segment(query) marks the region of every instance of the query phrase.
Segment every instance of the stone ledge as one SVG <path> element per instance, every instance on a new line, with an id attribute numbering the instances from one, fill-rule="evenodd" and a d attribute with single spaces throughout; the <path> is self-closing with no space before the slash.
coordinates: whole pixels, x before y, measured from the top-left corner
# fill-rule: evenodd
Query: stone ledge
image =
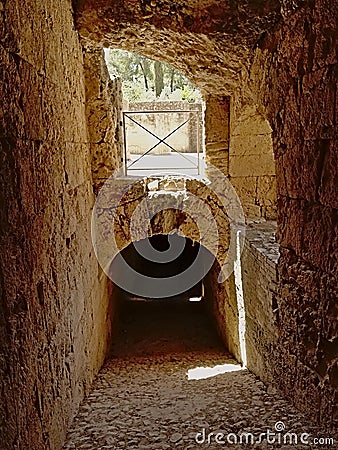
<path id="1" fill-rule="evenodd" d="M 246 243 L 249 244 L 250 248 L 253 249 L 260 254 L 264 256 L 264 258 L 267 262 L 272 261 L 276 265 L 278 261 L 280 254 L 279 249 L 279 245 L 276 240 L 277 225 L 275 221 L 267 221 L 265 222 L 252 222 L 247 225 L 246 232 Z"/>

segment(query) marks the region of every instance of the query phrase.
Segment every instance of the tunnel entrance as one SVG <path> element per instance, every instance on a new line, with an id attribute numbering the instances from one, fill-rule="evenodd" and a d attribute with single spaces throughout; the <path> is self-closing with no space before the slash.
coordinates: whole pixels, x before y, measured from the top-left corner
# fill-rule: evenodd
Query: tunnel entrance
<path id="1" fill-rule="evenodd" d="M 187 300 L 192 297 L 202 297 L 202 278 L 196 284 L 192 278 L 188 280 L 187 277 L 192 276 L 188 272 L 189 267 L 195 262 L 198 255 L 202 263 L 210 259 L 210 253 L 202 246 L 198 243 L 174 233 L 169 235 L 160 234 L 151 236 L 149 239 L 144 239 L 136 243 L 131 243 L 124 249 L 120 253 L 124 261 L 137 273 L 143 275 L 143 283 L 147 286 L 147 290 L 150 294 L 149 296 L 139 295 L 137 296 L 149 301 L 161 298 L 167 298 L 161 293 L 158 295 L 157 289 L 152 290 L 151 283 L 157 279 L 162 279 L 170 282 L 170 278 L 175 284 L 177 275 L 186 273 L 186 277 L 181 277 L 182 289 L 176 297 Z M 111 266 L 112 273 L 119 273 L 123 268 L 120 269 L 120 258 L 115 258 Z M 140 292 L 144 290 L 138 285 L 135 290 Z M 200 275 L 203 279 L 203 267 L 200 267 Z M 126 292 L 125 295 L 132 298 L 136 296 Z M 185 285 L 191 285 L 189 289 L 185 289 Z M 196 276 L 197 281 L 200 276 Z M 129 280 L 131 285 L 133 280 Z M 168 297 L 174 297 L 169 294 Z"/>
<path id="2" fill-rule="evenodd" d="M 215 352 L 220 355 L 227 353 L 218 332 L 213 315 L 210 295 L 205 297 L 203 278 L 186 290 L 182 284 L 182 292 L 176 295 L 165 297 L 135 295 L 114 285 L 113 294 L 113 302 L 118 304 L 118 317 L 117 332 L 113 341 L 112 356 L 138 355 L 172 355 L 177 353 L 196 352 Z M 196 260 L 198 254 L 202 255 L 201 262 L 206 261 L 210 256 L 210 252 L 197 242 L 174 233 L 169 235 L 159 234 L 138 242 L 138 249 L 133 242 L 120 252 L 126 263 L 136 271 L 149 278 L 151 284 L 151 278 L 172 278 L 174 283 L 176 275 L 184 273 Z M 169 253 L 171 247 L 181 248 L 178 256 L 166 262 L 152 261 L 145 257 L 145 250 L 149 244 L 159 254 Z M 111 267 L 111 271 L 118 271 L 119 259 L 115 259 Z"/>
<path id="3" fill-rule="evenodd" d="M 154 355 L 169 359 L 173 357 L 191 353 L 223 355 L 228 359 L 230 355 L 226 353 L 226 350 L 207 311 L 205 302 L 190 302 L 178 297 L 151 301 L 138 301 L 127 296 L 121 305 L 119 317 L 118 331 L 113 341 L 111 357 L 138 357 Z"/>

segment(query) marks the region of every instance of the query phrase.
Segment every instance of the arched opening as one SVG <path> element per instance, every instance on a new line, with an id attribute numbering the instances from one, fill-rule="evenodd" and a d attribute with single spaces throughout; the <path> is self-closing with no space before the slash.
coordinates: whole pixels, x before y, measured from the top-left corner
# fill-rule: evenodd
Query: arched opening
<path id="1" fill-rule="evenodd" d="M 110 271 L 113 275 L 121 284 L 130 286 L 130 290 L 135 292 L 136 296 L 149 300 L 153 299 L 170 298 L 177 295 L 185 301 L 192 297 L 202 296 L 202 290 L 203 266 L 207 264 L 214 257 L 204 247 L 188 238 L 186 238 L 174 233 L 169 235 L 157 234 L 136 243 L 131 243 L 120 252 L 121 258 L 115 257 L 112 262 Z M 160 285 L 152 285 L 152 279 L 162 279 L 164 282 L 171 279 L 173 283 L 181 281 L 181 286 L 177 288 L 178 293 L 172 296 L 169 288 L 167 295 L 165 289 L 159 289 Z M 124 273 L 124 264 L 120 268 L 121 259 L 137 274 L 142 277 L 135 279 L 135 285 L 132 280 L 126 278 L 129 274 Z M 194 273 L 187 271 L 194 262 L 199 258 L 199 267 L 195 268 L 196 272 Z M 186 273 L 186 277 L 176 278 L 182 273 Z"/>
<path id="2" fill-rule="evenodd" d="M 257 127 L 261 115 L 271 123 L 276 167 L 280 253 L 276 274 L 276 253 L 270 256 L 272 231 L 261 224 L 245 242 L 246 254 L 238 277 L 245 277 L 242 291 L 233 279 L 223 286 L 217 282 L 217 262 L 204 283 L 225 292 L 218 297 L 225 301 L 216 303 L 221 317 L 227 307 L 225 326 L 236 322 L 235 296 L 249 298 L 247 333 L 254 373 L 280 389 L 281 395 L 272 397 L 246 372 L 238 389 L 237 372 L 233 384 L 209 385 L 199 397 L 200 403 L 188 416 L 170 376 L 163 378 L 170 386 L 178 418 L 176 426 L 162 436 L 173 415 L 173 409 L 164 411 L 148 402 L 135 423 L 136 410 L 145 397 L 144 379 L 139 378 L 139 395 L 130 407 L 129 398 L 135 391 L 132 383 L 126 386 L 130 365 L 117 381 L 116 374 L 123 365 L 111 363 L 107 390 L 93 391 L 77 420 L 76 440 L 64 448 L 153 448 L 196 447 L 196 442 L 183 439 L 190 423 L 192 434 L 207 422 L 212 433 L 225 424 L 227 432 L 264 431 L 278 419 L 286 420 L 286 430 L 309 431 L 295 411 L 279 403 L 284 395 L 321 425 L 321 430 L 310 430 L 313 436 L 337 429 L 337 336 L 336 315 L 337 197 L 336 80 L 337 3 L 326 0 L 233 2 L 181 0 L 21 2 L 14 0 L 0 3 L 1 39 L 1 195 L 1 291 L 0 326 L 1 368 L 0 441 L 5 449 L 62 448 L 67 428 L 107 356 L 110 328 L 107 278 L 98 265 L 91 243 L 90 216 L 97 190 L 121 162 L 119 108 L 120 84 L 108 78 L 101 50 L 110 45 L 171 63 L 203 91 L 206 101 L 206 154 L 208 162 L 219 168 L 235 186 L 253 221 L 272 218 L 274 172 L 260 173 L 264 161 L 257 151 L 269 133 Z M 117 209 L 124 241 L 128 241 L 128 202 Z M 146 414 L 149 418 L 148 440 L 141 436 Z M 154 433 L 154 423 L 163 418 L 160 440 Z M 142 364 L 132 366 L 136 374 L 143 373 Z M 97 416 L 102 417 L 102 437 L 97 426 Z M 243 174 L 253 162 L 256 172 Z M 242 409 L 235 421 L 233 413 L 242 403 Z M 97 402 L 97 394 L 106 406 L 103 410 Z M 168 366 L 157 373 L 160 380 Z M 121 404 L 120 389 L 126 394 Z M 241 153 L 251 145 L 251 153 Z M 156 377 L 146 379 L 153 385 Z M 246 393 L 246 402 L 238 401 Z"/>
<path id="3" fill-rule="evenodd" d="M 117 282 L 124 286 L 127 284 L 132 292 L 119 288 L 115 283 L 113 290 L 113 302 L 119 304 L 119 314 L 118 333 L 115 337 L 112 352 L 112 356 L 154 354 L 159 352 L 163 355 L 167 354 L 212 349 L 218 354 L 224 354 L 225 359 L 230 357 L 218 332 L 212 304 L 219 300 L 213 296 L 212 288 L 205 296 L 204 281 L 207 277 L 210 269 L 204 274 L 204 266 L 209 267 L 214 258 L 206 248 L 188 238 L 173 234 L 168 235 L 158 234 L 137 242 L 137 249 L 132 242 L 120 252 L 121 256 L 130 267 L 143 277 L 146 285 L 142 287 L 142 278 L 134 281 L 118 278 Z M 166 295 L 167 291 L 151 285 L 155 278 L 164 283 L 169 279 L 176 293 L 171 296 Z M 120 272 L 119 265 L 122 261 L 117 257 L 112 261 L 111 268 L 115 275 Z M 177 256 L 168 255 L 159 260 L 171 248 L 177 251 Z M 198 267 L 194 268 L 195 281 L 189 268 L 198 259 Z M 154 254 L 158 257 L 151 259 L 149 245 L 155 250 Z M 177 290 L 178 277 L 183 273 L 187 274 L 181 280 Z M 143 294 L 145 286 L 149 295 Z"/>
<path id="4" fill-rule="evenodd" d="M 123 83 L 122 87 L 123 91 L 124 101 L 129 104 L 136 102 L 144 102 L 185 101 L 189 103 L 195 103 L 202 100 L 202 95 L 200 90 L 194 86 L 182 72 L 170 64 L 162 60 L 155 60 L 138 53 L 117 48 L 104 48 L 104 58 L 111 78 L 120 77 Z"/>
<path id="5" fill-rule="evenodd" d="M 178 69 L 160 59 L 154 60 L 137 53 L 116 49 L 104 48 L 104 57 L 111 80 L 121 79 L 123 98 L 121 104 L 121 143 L 123 147 L 122 157 L 124 168 L 124 174 L 130 176 L 143 176 L 151 174 L 180 173 L 196 176 L 201 175 L 204 156 L 204 103 L 201 91 L 194 86 Z"/>

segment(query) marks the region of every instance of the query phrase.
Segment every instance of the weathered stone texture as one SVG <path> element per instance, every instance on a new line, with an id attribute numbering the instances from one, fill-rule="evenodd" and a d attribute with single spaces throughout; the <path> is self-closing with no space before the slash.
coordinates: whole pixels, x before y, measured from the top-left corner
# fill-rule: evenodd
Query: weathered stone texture
<path id="1" fill-rule="evenodd" d="M 67 427 L 106 353 L 109 317 L 109 310 L 106 279 L 99 274 L 90 239 L 90 218 L 93 201 L 90 160 L 85 111 L 85 96 L 81 46 L 74 28 L 71 2 L 36 2 L 27 0 L 23 3 L 15 1 L 0 3 L 0 72 L 0 94 L 2 105 L 0 110 L 1 184 L 1 224 L 0 245 L 2 257 L 0 263 L 1 302 L 0 313 L 0 448 L 6 450 L 20 449 L 24 450 L 59 449 L 62 445 Z"/>
<path id="2" fill-rule="evenodd" d="M 117 78 L 111 80 L 106 66 L 102 49 L 84 44 L 84 63 L 85 85 L 86 111 L 88 129 L 92 162 L 91 163 L 94 187 L 98 189 L 113 172 L 116 168 L 122 165 L 122 130 L 121 125 L 123 101 L 122 94 L 122 81 Z"/>
<path id="3" fill-rule="evenodd" d="M 210 337 L 212 329 L 203 327 L 207 317 L 200 304 L 172 304 L 172 299 L 166 304 L 135 304 L 126 311 L 122 332 L 114 346 L 114 359 L 106 363 L 94 384 L 92 391 L 82 404 L 69 432 L 64 450 L 112 449 L 145 450 L 163 450 L 208 448 L 215 450 L 219 448 L 225 449 L 278 448 L 279 444 L 266 444 L 262 442 L 255 444 L 234 444 L 234 429 L 236 434 L 253 433 L 255 442 L 259 440 L 260 433 L 274 433 L 273 425 L 282 418 L 287 431 L 297 434 L 299 440 L 303 432 L 315 437 L 323 436 L 322 428 L 313 426 L 307 417 L 290 406 L 275 390 L 269 389 L 250 372 L 234 366 L 234 359 L 227 360 L 227 355 L 222 347 L 218 348 Z M 222 368 L 227 364 L 237 371 L 203 379 L 193 379 L 206 377 L 211 368 Z M 194 439 L 201 428 L 206 427 L 206 436 L 211 432 L 210 444 Z M 312 446 L 285 443 L 279 447 L 290 450 Z M 229 442 L 213 439 L 216 431 L 229 435 Z M 332 450 L 332 445 L 315 446 L 324 450 Z M 187 317 L 192 326 L 187 328 Z M 147 327 L 147 336 L 143 333 Z"/>
<path id="4" fill-rule="evenodd" d="M 112 2 L 108 0 L 97 1 L 91 0 L 78 0 L 76 22 L 82 37 L 99 43 L 103 46 L 117 47 L 143 54 L 153 59 L 165 60 L 181 71 L 206 94 L 231 95 L 241 81 L 242 71 L 249 65 L 251 49 L 264 31 L 272 28 L 281 17 L 279 1 L 273 0 L 268 2 L 236 1 L 230 3 L 214 0 L 199 2 L 192 0 L 160 1 L 129 1 Z"/>
<path id="5" fill-rule="evenodd" d="M 258 120 L 253 128 L 251 123 L 242 123 L 241 138 L 235 139 L 236 133 L 231 137 L 233 149 L 237 148 L 239 143 L 248 148 L 245 156 L 236 150 L 231 156 L 232 165 L 229 169 L 229 131 L 230 95 L 237 91 L 250 65 L 250 61 L 253 55 L 251 49 L 263 32 L 270 29 L 280 18 L 281 14 L 278 2 L 273 1 L 263 4 L 235 2 L 232 6 L 213 1 L 207 4 L 193 1 L 157 2 L 122 2 L 112 5 L 107 1 L 103 1 L 98 4 L 90 0 L 82 0 L 77 3 L 76 25 L 85 42 L 94 41 L 99 44 L 134 51 L 153 58 L 167 61 L 180 70 L 199 87 L 206 97 L 205 126 L 206 161 L 216 166 L 226 175 L 230 174 L 234 178 L 243 178 L 234 182 L 239 187 L 246 176 L 256 176 L 255 188 L 244 206 L 247 217 L 265 217 L 269 219 L 275 219 L 275 204 L 265 204 L 259 194 L 258 176 L 274 176 L 275 172 L 274 162 L 272 157 L 271 130 L 266 131 L 266 125 Z M 249 91 L 244 94 L 252 101 L 252 95 Z M 276 189 L 272 180 L 271 190 Z M 246 137 L 242 134 L 246 129 Z"/>
<path id="6" fill-rule="evenodd" d="M 285 395 L 292 393 L 292 399 L 311 416 L 318 419 L 317 411 L 321 411 L 319 420 L 324 424 L 332 427 L 334 397 L 332 376 L 335 372 L 336 356 L 328 353 L 323 358 L 328 370 L 322 375 L 306 361 L 304 355 L 296 356 L 298 348 L 308 347 L 315 356 L 320 350 L 320 344 L 325 333 L 324 320 L 330 331 L 329 343 L 336 343 L 337 335 L 334 309 L 336 300 L 337 266 L 337 121 L 336 117 L 337 39 L 336 27 L 337 3 L 321 0 L 265 4 L 272 14 L 265 10 L 266 23 L 259 20 L 260 15 L 253 13 L 252 7 L 245 8 L 238 4 L 231 13 L 222 5 L 213 18 L 210 12 L 215 5 L 203 11 L 203 25 L 197 20 L 202 7 L 188 2 L 184 16 L 182 6 L 176 2 L 160 10 L 159 3 L 121 2 L 113 6 L 104 1 L 97 6 L 90 0 L 80 2 L 77 17 L 77 26 L 83 36 L 101 43 L 136 51 L 155 58 L 164 59 L 183 71 L 199 87 L 212 98 L 219 99 L 223 96 L 233 96 L 235 117 L 240 117 L 240 111 L 255 104 L 260 114 L 269 121 L 276 164 L 276 186 L 278 198 L 278 237 L 281 243 L 281 256 L 278 269 L 280 286 L 279 309 L 280 316 L 278 350 L 272 363 L 281 368 L 275 378 Z M 274 217 L 273 161 L 270 157 L 269 163 L 264 159 L 264 170 L 258 173 L 259 181 L 250 178 L 252 188 L 233 181 L 249 202 L 250 192 L 258 188 L 262 191 L 254 198 L 252 214 L 261 214 L 264 208 L 266 217 Z M 324 304 L 330 320 L 323 314 L 315 331 L 316 339 L 309 343 L 299 329 L 307 326 L 310 317 L 295 305 L 307 301 L 309 311 L 321 310 Z M 298 279 L 287 270 L 292 266 L 306 281 L 308 292 L 306 297 Z M 231 18 L 236 16 L 235 10 L 244 14 L 240 33 Z M 222 171 L 229 174 L 229 154 L 226 150 L 222 155 Z M 269 28 L 271 16 L 281 20 L 272 32 Z M 257 144 L 253 143 L 254 154 L 251 158 L 255 163 L 260 157 Z M 294 344 L 287 353 L 284 349 L 284 342 L 292 337 Z M 252 21 L 257 20 L 258 35 L 251 28 Z M 307 267 L 318 275 L 307 279 Z M 209 155 L 222 147 L 209 145 Z M 256 137 L 266 145 L 269 137 Z M 237 168 L 244 169 L 239 157 Z M 324 286 L 318 294 L 317 285 Z M 243 171 L 242 176 L 253 175 Z"/>
<path id="7" fill-rule="evenodd" d="M 184 179 L 172 176 L 158 178 L 154 177 L 137 180 L 123 178 L 115 180 L 108 180 L 100 192 L 95 213 L 95 228 L 97 232 L 97 246 L 100 262 L 105 267 L 110 263 L 115 254 L 128 246 L 131 242 L 146 238 L 155 234 L 168 234 L 175 231 L 201 244 L 214 255 L 220 265 L 224 264 L 229 246 L 230 226 L 226 208 L 206 183 L 193 179 Z M 213 225 L 217 229 L 214 233 Z"/>
<path id="8" fill-rule="evenodd" d="M 327 429 L 337 428 L 337 231 L 337 154 L 337 29 L 338 3 L 327 0 L 250 2 L 136 1 L 81 0 L 77 3 L 76 24 L 86 47 L 92 39 L 98 44 L 119 47 L 169 62 L 188 76 L 206 95 L 216 124 L 208 129 L 218 134 L 207 136 L 207 155 L 227 176 L 236 162 L 234 184 L 256 214 L 273 217 L 274 177 L 272 159 L 265 160 L 264 172 L 240 174 L 247 179 L 247 186 L 241 183 L 239 170 L 244 170 L 243 151 L 251 144 L 251 159 L 261 157 L 261 143 L 268 148 L 269 134 L 252 132 L 250 143 L 244 132 L 233 148 L 240 153 L 229 162 L 229 96 L 233 96 L 234 112 L 240 123 L 241 111 L 253 106 L 271 125 L 276 168 L 276 187 L 278 199 L 278 237 L 281 255 L 278 264 L 278 293 L 274 305 L 278 311 L 278 337 L 273 344 L 268 334 L 262 335 L 255 320 L 248 321 L 253 332 L 248 341 L 259 360 L 250 366 L 259 374 L 265 366 L 282 393 Z M 71 2 L 17 0 L 0 4 L 0 77 L 1 207 L 2 211 L 0 245 L 3 256 L 0 265 L 1 306 L 0 310 L 1 382 L 1 445 L 6 449 L 57 449 L 61 447 L 67 425 L 104 357 L 111 324 L 106 279 L 97 266 L 90 240 L 90 212 L 93 204 L 91 162 L 96 176 L 111 171 L 115 165 L 107 148 L 113 141 L 115 114 L 105 117 L 111 105 L 107 79 L 97 55 L 88 60 L 87 83 L 84 78 L 82 48 L 74 28 Z M 233 285 L 227 285 L 217 306 L 223 318 L 236 325 Z M 260 319 L 273 336 L 272 317 L 261 306 Z M 266 291 L 267 273 L 258 276 L 255 292 Z M 236 356 L 239 350 L 234 330 L 227 343 Z M 88 84 L 88 77 L 99 69 L 102 75 Z M 268 367 L 264 350 L 274 348 Z M 104 122 L 109 125 L 109 140 L 105 134 Z M 247 257 L 254 266 L 253 253 Z M 85 99 L 92 108 L 85 110 Z"/>
<path id="9" fill-rule="evenodd" d="M 238 309 L 234 283 L 232 277 L 222 283 L 219 283 L 218 278 L 221 272 L 221 267 L 216 259 L 211 269 L 203 281 L 205 297 L 210 313 L 211 317 L 214 322 L 219 335 L 226 347 L 237 360 L 237 361 L 241 361 L 241 354 L 239 336 Z"/>
<path id="10" fill-rule="evenodd" d="M 338 190 L 337 175 L 337 109 L 334 102 L 337 97 L 337 29 L 338 3 L 324 0 L 318 0 L 304 3 L 303 9 L 285 12 L 284 22 L 272 35 L 265 38 L 256 50 L 254 62 L 250 71 L 248 81 L 252 91 L 256 93 L 256 102 L 265 113 L 272 127 L 276 168 L 278 200 L 278 237 L 281 244 L 281 255 L 278 266 L 279 297 L 278 302 L 280 319 L 278 343 L 274 365 L 279 368 L 276 379 L 282 391 L 309 415 L 328 427 L 337 427 L 336 422 L 337 385 L 334 376 L 337 370 L 337 251 L 338 214 L 337 209 Z"/>
<path id="11" fill-rule="evenodd" d="M 206 163 L 211 164 L 216 167 L 226 176 L 229 174 L 229 131 L 230 109 L 230 97 L 208 95 L 205 99 L 205 118 L 204 122 L 205 130 L 205 145 Z"/>
<path id="12" fill-rule="evenodd" d="M 234 112 L 230 122 L 230 136 L 229 165 L 230 181 L 237 191 L 247 218 L 259 217 L 263 217 L 271 220 L 276 218 L 276 190 L 275 167 L 271 134 L 271 129 L 268 123 L 257 110 L 255 107 L 246 106 L 243 110 Z"/>
<path id="13" fill-rule="evenodd" d="M 247 359 L 247 367 L 260 377 L 267 384 L 273 383 L 275 374 L 275 367 L 271 362 L 275 356 L 278 334 L 278 309 L 274 298 L 277 287 L 277 263 L 279 255 L 279 246 L 275 240 L 276 222 L 263 222 L 249 225 L 246 229 L 246 234 L 243 252 L 241 256 L 243 298 L 244 296 L 246 330 L 245 335 Z"/>

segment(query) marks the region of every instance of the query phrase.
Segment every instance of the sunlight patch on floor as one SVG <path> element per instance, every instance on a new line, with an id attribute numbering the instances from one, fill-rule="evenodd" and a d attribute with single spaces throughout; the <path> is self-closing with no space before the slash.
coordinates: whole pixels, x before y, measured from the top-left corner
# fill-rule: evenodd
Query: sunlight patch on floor
<path id="1" fill-rule="evenodd" d="M 197 367 L 193 369 L 189 369 L 187 373 L 188 380 L 197 380 L 210 378 L 218 375 L 227 373 L 232 372 L 244 370 L 244 368 L 238 364 L 226 363 L 228 364 L 217 365 L 213 367 Z"/>

